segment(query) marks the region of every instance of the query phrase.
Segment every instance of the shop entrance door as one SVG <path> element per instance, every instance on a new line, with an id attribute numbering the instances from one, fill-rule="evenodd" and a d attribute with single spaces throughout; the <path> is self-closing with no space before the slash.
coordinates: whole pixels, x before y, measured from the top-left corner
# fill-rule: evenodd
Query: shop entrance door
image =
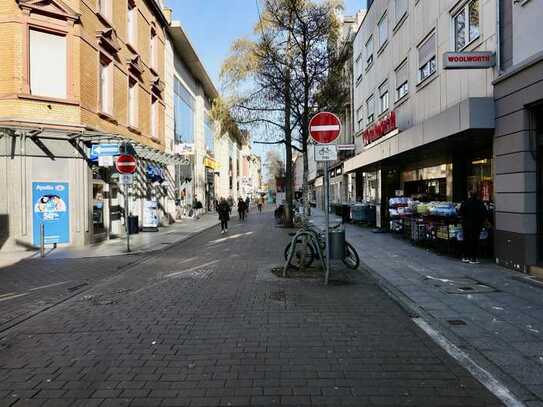
<path id="1" fill-rule="evenodd" d="M 108 205 L 106 197 L 106 184 L 101 180 L 93 180 L 92 203 L 92 220 L 93 242 L 106 240 L 108 233 Z"/>
<path id="2" fill-rule="evenodd" d="M 543 114 L 543 106 L 538 106 L 532 113 L 532 128 L 535 134 L 535 138 L 537 147 L 536 151 L 537 179 L 536 197 L 537 227 L 537 262 L 539 266 L 543 265 L 543 158 L 543 119 L 541 115 Z"/>

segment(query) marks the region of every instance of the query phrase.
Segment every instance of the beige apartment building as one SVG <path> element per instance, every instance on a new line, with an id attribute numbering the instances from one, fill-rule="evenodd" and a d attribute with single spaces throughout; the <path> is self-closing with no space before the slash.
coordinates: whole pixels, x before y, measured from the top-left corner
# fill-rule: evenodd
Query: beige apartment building
<path id="1" fill-rule="evenodd" d="M 138 157 L 138 170 L 130 197 L 130 214 L 139 217 L 139 226 L 167 223 L 172 215 L 165 210 L 165 200 L 175 198 L 167 166 L 186 162 L 181 156 L 165 152 L 164 52 L 168 13 L 156 0 L 1 0 L 0 5 L 0 59 L 4 62 L 0 74 L 0 184 L 5 192 L 0 198 L 0 250 L 15 250 L 39 245 L 39 224 L 45 223 L 45 243 L 78 245 L 122 235 L 127 212 L 122 203 L 126 188 L 122 187 L 113 166 L 113 157 L 125 150 Z"/>

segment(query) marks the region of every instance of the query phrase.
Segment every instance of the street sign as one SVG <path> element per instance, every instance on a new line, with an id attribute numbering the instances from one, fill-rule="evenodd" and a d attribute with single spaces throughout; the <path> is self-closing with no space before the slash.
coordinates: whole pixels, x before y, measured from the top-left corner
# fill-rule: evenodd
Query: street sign
<path id="1" fill-rule="evenodd" d="M 129 174 L 121 173 L 119 177 L 119 183 L 125 185 L 132 185 L 134 181 L 134 174 Z"/>
<path id="2" fill-rule="evenodd" d="M 335 114 L 327 112 L 321 112 L 317 114 L 310 120 L 309 127 L 311 137 L 317 142 L 323 144 L 327 144 L 332 142 L 339 136 L 341 129 L 341 123 L 339 119 Z"/>
<path id="3" fill-rule="evenodd" d="M 137 166 L 136 159 L 131 155 L 124 154 L 119 156 L 116 163 L 116 167 L 119 173 L 122 174 L 131 174 L 135 173 Z"/>
<path id="4" fill-rule="evenodd" d="M 337 146 L 335 145 L 317 144 L 319 145 L 315 145 L 315 159 L 317 162 L 330 161 L 335 161 L 338 159 Z"/>
<path id="5" fill-rule="evenodd" d="M 98 165 L 101 167 L 112 167 L 114 164 L 113 156 L 99 156 L 98 159 Z"/>
<path id="6" fill-rule="evenodd" d="M 484 69 L 494 67 L 496 63 L 496 57 L 494 52 L 490 51 L 484 51 L 480 52 L 448 52 L 443 54 L 443 69 Z"/>
<path id="7" fill-rule="evenodd" d="M 90 159 L 95 160 L 102 156 L 118 156 L 120 153 L 120 148 L 119 144 L 107 143 L 109 144 L 94 144 L 91 146 Z"/>
<path id="8" fill-rule="evenodd" d="M 355 150 L 355 144 L 338 144 L 337 146 L 337 150 L 340 151 L 348 151 Z"/>

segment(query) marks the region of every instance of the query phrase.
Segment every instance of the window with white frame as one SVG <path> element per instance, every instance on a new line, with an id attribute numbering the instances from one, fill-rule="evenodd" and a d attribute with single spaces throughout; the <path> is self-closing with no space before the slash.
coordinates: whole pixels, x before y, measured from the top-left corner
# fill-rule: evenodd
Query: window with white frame
<path id="1" fill-rule="evenodd" d="M 157 96 L 153 95 L 151 95 L 151 137 L 156 140 L 160 139 L 159 138 L 159 100 Z"/>
<path id="2" fill-rule="evenodd" d="M 388 81 L 385 81 L 379 88 L 379 109 L 380 109 L 379 113 L 381 114 L 385 112 L 389 109 L 389 92 Z"/>
<path id="3" fill-rule="evenodd" d="M 380 49 L 382 47 L 387 43 L 388 39 L 388 18 L 386 12 L 381 19 L 378 24 L 379 46 Z"/>
<path id="4" fill-rule="evenodd" d="M 355 61 L 355 68 L 356 84 L 358 84 L 362 78 L 362 53 L 360 52 L 357 57 Z"/>
<path id="5" fill-rule="evenodd" d="M 100 61 L 99 84 L 99 106 L 100 112 L 110 115 L 114 114 L 113 113 L 113 64 L 111 60 L 101 54 Z"/>
<path id="6" fill-rule="evenodd" d="M 366 63 L 367 67 L 371 66 L 371 65 L 373 62 L 373 36 L 370 36 L 368 40 L 365 45 L 366 53 Z"/>
<path id="7" fill-rule="evenodd" d="M 357 127 L 357 131 L 360 131 L 363 127 L 363 107 L 361 106 L 357 109 L 356 113 Z"/>
<path id="8" fill-rule="evenodd" d="M 137 34 L 138 28 L 137 24 L 138 18 L 138 11 L 133 1 L 129 0 L 128 3 L 127 21 L 128 37 L 128 43 L 134 47 L 136 47 L 137 43 Z"/>
<path id="9" fill-rule="evenodd" d="M 409 75 L 408 66 L 408 61 L 406 60 L 395 70 L 396 82 L 396 100 L 400 100 L 407 95 L 409 90 L 408 83 L 408 73 Z"/>
<path id="10" fill-rule="evenodd" d="M 375 117 L 375 102 L 374 97 L 373 95 L 368 98 L 366 102 L 367 116 L 367 123 L 368 125 L 372 123 L 374 121 Z"/>
<path id="11" fill-rule="evenodd" d="M 434 73 L 436 72 L 436 34 L 434 31 L 418 48 L 419 63 L 419 67 L 418 71 L 419 75 L 419 81 L 423 81 Z"/>
<path id="12" fill-rule="evenodd" d="M 112 18 L 112 0 L 98 0 L 98 12 L 104 17 L 109 20 L 113 19 Z"/>
<path id="13" fill-rule="evenodd" d="M 30 94 L 34 95 L 57 98 L 67 98 L 67 59 L 66 36 L 54 34 L 38 30 L 30 29 L 29 36 Z"/>
<path id="14" fill-rule="evenodd" d="M 395 19 L 396 23 L 402 19 L 407 12 L 408 10 L 408 0 L 395 0 Z"/>
<path id="15" fill-rule="evenodd" d="M 129 101 L 128 106 L 128 122 L 129 126 L 133 128 L 137 128 L 138 126 L 138 83 L 136 79 L 129 77 L 129 81 L 128 98 Z"/>
<path id="16" fill-rule="evenodd" d="M 460 51 L 473 41 L 480 37 L 480 29 L 479 0 L 471 0 L 464 5 L 453 18 L 455 47 L 455 51 Z"/>

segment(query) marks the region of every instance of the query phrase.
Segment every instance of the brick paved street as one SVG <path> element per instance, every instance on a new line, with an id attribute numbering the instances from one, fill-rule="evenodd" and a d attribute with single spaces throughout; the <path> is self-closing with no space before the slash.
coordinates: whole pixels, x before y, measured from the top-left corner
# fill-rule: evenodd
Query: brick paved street
<path id="1" fill-rule="evenodd" d="M 271 266 L 279 262 L 283 246 L 288 238 L 287 231 L 273 227 L 271 213 L 261 216 L 251 215 L 247 224 L 233 224 L 227 236 L 212 229 L 97 283 L 89 290 L 20 324 L 0 337 L 0 406 L 306 406 L 401 406 L 497 406 L 502 404 L 454 361 L 413 323 L 409 316 L 362 273 L 355 284 L 325 287 L 313 280 L 281 280 L 270 273 Z"/>

